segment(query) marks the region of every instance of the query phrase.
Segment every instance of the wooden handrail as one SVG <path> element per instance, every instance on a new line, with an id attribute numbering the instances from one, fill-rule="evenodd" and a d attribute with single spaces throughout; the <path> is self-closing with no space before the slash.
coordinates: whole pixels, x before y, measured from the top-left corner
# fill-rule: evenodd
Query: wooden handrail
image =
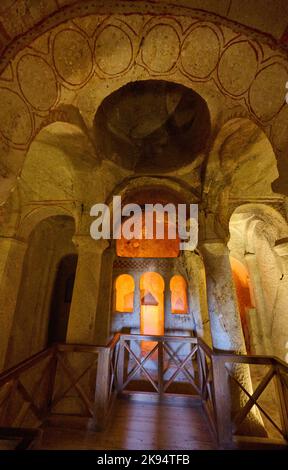
<path id="1" fill-rule="evenodd" d="M 96 353 L 100 352 L 102 348 L 107 346 L 103 346 L 84 344 L 80 344 L 74 343 L 76 344 L 64 343 L 56 343 L 55 346 L 58 352 L 77 352 L 92 353 Z"/>
<path id="2" fill-rule="evenodd" d="M 284 371 L 288 373 L 288 365 L 283 361 L 281 359 L 274 356 L 252 355 L 244 355 L 229 353 L 221 353 L 213 351 L 212 355 L 221 358 L 223 362 L 232 363 L 253 364 L 264 365 L 272 365 L 281 367 Z"/>
<path id="3" fill-rule="evenodd" d="M 0 375 L 0 387 L 9 381 L 17 378 L 21 374 L 27 370 L 33 367 L 48 357 L 53 355 L 55 352 L 55 346 L 45 349 L 22 361 L 18 364 L 4 371 Z"/>
<path id="4" fill-rule="evenodd" d="M 174 341 L 172 342 L 184 341 L 188 343 L 196 344 L 198 343 L 205 352 L 210 356 L 214 356 L 221 357 L 224 362 L 233 362 L 250 364 L 269 365 L 278 365 L 284 372 L 288 373 L 288 364 L 283 361 L 279 358 L 274 356 L 236 354 L 232 352 L 222 352 L 214 351 L 200 338 L 184 336 L 158 335 L 124 334 L 120 333 L 116 333 L 106 345 L 80 344 L 60 343 L 56 343 L 51 347 L 45 349 L 22 361 L 18 364 L 0 373 L 0 386 L 7 381 L 7 378 L 12 379 L 21 373 L 30 368 L 53 353 L 57 350 L 64 352 L 75 352 L 98 353 L 105 348 L 114 348 L 120 339 L 127 340 L 134 339 L 140 341 Z"/>
<path id="5" fill-rule="evenodd" d="M 213 350 L 200 338 L 184 336 L 129 334 L 116 333 L 106 345 L 58 343 L 34 355 L 0 374 L 0 388 L 6 386 L 1 398 L 0 409 L 4 402 L 4 416 L 9 416 L 10 402 L 17 390 L 24 402 L 16 418 L 17 424 L 30 406 L 36 417 L 49 415 L 54 404 L 59 402 L 72 387 L 78 393 L 78 398 L 98 425 L 104 425 L 116 394 L 122 391 L 138 371 L 152 384 L 155 392 L 162 398 L 180 371 L 201 399 L 211 424 L 217 432 L 219 441 L 226 447 L 232 439 L 229 379 L 231 371 L 226 364 L 241 364 L 265 366 L 271 366 L 271 374 L 250 396 L 248 391 L 249 400 L 236 416 L 235 426 L 243 421 L 247 413 L 268 384 L 270 376 L 277 381 L 277 386 L 284 439 L 288 437 L 288 406 L 287 402 L 288 390 L 287 380 L 288 374 L 288 364 L 274 356 L 246 355 Z M 21 381 L 21 375 L 48 359 L 41 371 L 39 382 L 49 373 L 49 384 L 44 390 L 47 395 L 47 403 L 38 407 L 33 397 L 33 393 L 24 387 L 25 382 Z M 79 381 L 88 370 L 89 374 L 92 367 L 97 372 L 94 401 L 89 396 Z M 80 373 L 67 355 L 70 353 L 89 354 L 96 355 L 91 364 Z M 156 343 L 151 353 L 137 357 L 132 346 L 134 340 L 139 343 L 147 341 Z M 61 367 L 68 381 L 65 386 L 65 391 L 61 390 L 53 397 L 57 367 Z M 147 360 L 152 358 L 157 352 L 158 369 L 156 382 L 146 368 Z M 173 350 L 173 343 L 181 343 L 189 345 L 189 352 L 182 355 Z M 164 378 L 165 360 L 173 363 L 172 372 L 168 379 Z M 197 374 L 192 376 L 188 368 L 197 358 Z M 127 354 L 134 365 L 128 375 L 124 370 L 127 366 Z M 37 382 L 33 387 L 37 389 Z"/>
<path id="6" fill-rule="evenodd" d="M 212 349 L 200 338 L 197 338 L 198 343 L 203 350 L 204 350 L 206 354 L 210 357 L 214 354 Z"/>
<path id="7" fill-rule="evenodd" d="M 139 341 L 156 341 L 160 342 L 171 341 L 176 342 L 185 340 L 188 343 L 196 344 L 198 343 L 198 339 L 196 337 L 184 336 L 161 335 L 154 335 L 132 334 L 122 334 L 121 332 L 120 337 L 123 340 L 129 340 L 133 339 Z"/>
<path id="8" fill-rule="evenodd" d="M 106 346 L 107 348 L 112 349 L 114 348 L 120 339 L 121 335 L 121 333 L 116 333 L 108 343 Z"/>

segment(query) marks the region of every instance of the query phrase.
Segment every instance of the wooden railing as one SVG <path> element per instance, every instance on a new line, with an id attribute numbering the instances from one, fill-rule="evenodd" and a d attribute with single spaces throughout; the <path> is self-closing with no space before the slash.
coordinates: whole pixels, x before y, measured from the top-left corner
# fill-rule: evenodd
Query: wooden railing
<path id="1" fill-rule="evenodd" d="M 112 342 L 106 346 L 67 344 L 59 344 L 38 353 L 8 370 L 0 374 L 0 428 L 25 428 L 38 427 L 48 417 L 52 415 L 70 415 L 84 417 L 91 420 L 91 425 L 97 428 L 103 428 L 115 396 L 115 372 L 116 346 L 119 339 L 116 335 Z"/>
<path id="2" fill-rule="evenodd" d="M 161 400 L 173 395 L 188 397 L 201 402 L 216 438 L 221 447 L 231 447 L 234 441 L 238 442 L 253 439 L 240 434 L 241 426 L 253 409 L 257 408 L 268 432 L 268 437 L 262 438 L 262 442 L 270 442 L 277 437 L 287 444 L 288 438 L 288 365 L 273 357 L 251 356 L 218 353 L 213 351 L 200 339 L 189 337 L 167 336 L 153 336 L 117 334 L 107 346 L 58 344 L 35 355 L 0 375 L 0 426 L 3 432 L 13 428 L 12 435 L 25 429 L 37 428 L 50 416 L 74 415 L 87 419 L 95 429 L 103 429 L 107 424 L 117 394 L 141 392 L 153 393 Z M 247 390 L 234 371 L 243 365 L 248 368 L 254 383 L 253 391 Z M 231 405 L 231 387 L 237 388 L 247 397 L 236 412 Z M 268 398 L 264 404 L 260 400 L 268 390 Z M 256 374 L 251 370 L 256 366 Z"/>
<path id="3" fill-rule="evenodd" d="M 237 355 L 233 354 L 213 353 L 211 357 L 213 370 L 213 380 L 215 391 L 215 401 L 217 421 L 218 438 L 224 445 L 232 441 L 239 443 L 252 442 L 263 443 L 267 442 L 288 444 L 288 365 L 275 357 Z M 262 437 L 255 434 L 255 439 L 250 435 L 245 437 L 245 426 L 241 429 L 249 414 L 254 411 L 254 416 L 261 416 L 267 435 Z M 235 370 L 240 367 L 248 367 L 248 373 L 252 381 L 253 391 L 248 389 L 237 377 Z M 237 391 L 245 397 L 245 403 L 235 412 L 231 404 L 231 390 L 232 386 L 234 395 Z"/>
<path id="4" fill-rule="evenodd" d="M 52 383 L 54 372 L 52 373 L 54 367 L 55 348 L 49 348 L 35 355 L 6 371 L 0 375 L 0 426 L 5 427 L 31 427 L 31 422 L 34 427 L 41 423 L 48 410 L 48 405 L 53 387 Z"/>
<path id="5" fill-rule="evenodd" d="M 198 347 L 197 339 L 192 337 L 135 335 L 121 334 L 119 342 L 119 358 L 117 374 L 118 392 L 135 390 L 135 386 L 139 388 L 139 382 L 147 381 L 150 386 L 150 391 L 162 396 L 169 393 L 173 393 L 172 388 L 177 383 L 182 386 L 183 393 L 194 395 L 199 393 L 199 386 L 197 382 L 196 371 L 196 355 Z"/>
<path id="6" fill-rule="evenodd" d="M 37 446 L 41 441 L 42 433 L 42 429 L 24 428 L 17 428 L 13 427 L 3 428 L 0 427 L 0 450 L 30 450 Z"/>

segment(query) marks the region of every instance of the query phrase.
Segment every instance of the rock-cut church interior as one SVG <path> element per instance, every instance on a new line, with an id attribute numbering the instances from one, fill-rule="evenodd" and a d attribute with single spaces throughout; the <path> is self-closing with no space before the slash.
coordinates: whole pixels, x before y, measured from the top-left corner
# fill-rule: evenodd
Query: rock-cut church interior
<path id="1" fill-rule="evenodd" d="M 288 438 L 288 93 L 288 1 L 284 0 L 241 1 L 237 0 L 120 1 L 76 0 L 2 0 L 0 4 L 0 448 L 69 449 L 202 449 L 287 448 Z M 112 208 L 114 196 L 121 196 L 122 204 L 139 204 L 143 222 L 145 204 L 198 205 L 198 242 L 194 250 L 180 250 L 181 237 L 169 238 L 170 220 L 165 214 L 163 239 L 92 239 L 90 231 L 92 206 L 99 203 Z M 156 223 L 161 214 L 154 210 Z M 122 216 L 121 225 L 130 219 Z"/>

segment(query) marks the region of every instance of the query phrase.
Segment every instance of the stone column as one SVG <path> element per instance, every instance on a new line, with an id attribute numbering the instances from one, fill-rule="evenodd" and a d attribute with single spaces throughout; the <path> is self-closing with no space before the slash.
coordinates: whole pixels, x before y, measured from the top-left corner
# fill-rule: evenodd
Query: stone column
<path id="1" fill-rule="evenodd" d="M 214 239 L 203 242 L 200 247 L 204 259 L 206 275 L 207 295 L 208 309 L 209 313 L 213 348 L 219 351 L 245 354 L 246 350 L 244 337 L 237 303 L 237 299 L 232 274 L 229 257 L 229 252 L 227 247 L 223 241 L 219 239 Z M 241 426 L 240 432 L 253 435 L 260 436 L 266 435 L 260 414 L 257 409 L 254 413 L 250 412 Z M 231 369 L 235 377 L 245 388 L 249 393 L 253 393 L 252 383 L 250 375 L 249 366 L 238 364 Z M 243 407 L 247 400 L 247 395 L 232 381 L 230 381 L 232 415 Z"/>
<path id="2" fill-rule="evenodd" d="M 208 311 L 206 292 L 206 286 L 205 271 L 202 259 L 201 259 L 200 255 L 194 252 L 186 251 L 184 253 L 185 265 L 188 276 L 188 288 L 189 304 L 193 317 L 197 336 L 201 338 L 210 346 L 212 345 L 210 329 L 210 321 Z"/>
<path id="3" fill-rule="evenodd" d="M 288 335 L 287 331 L 288 327 L 288 241 L 276 244 L 274 250 L 278 256 L 280 271 L 281 275 L 279 281 L 277 297 L 273 313 L 272 327 L 271 338 L 273 350 L 273 354 L 288 362 Z"/>
<path id="4" fill-rule="evenodd" d="M 256 255 L 252 253 L 245 254 L 245 259 L 250 279 L 252 285 L 255 302 L 256 312 L 256 318 L 249 318 L 250 331 L 252 338 L 255 350 L 255 354 L 264 354 L 268 355 L 271 354 L 271 343 L 270 336 L 266 330 L 265 326 L 267 325 L 266 318 L 266 312 L 265 303 L 259 270 L 258 268 Z"/>
<path id="5" fill-rule="evenodd" d="M 115 253 L 114 246 L 106 249 L 103 253 L 102 260 L 100 282 L 100 291 L 106 295 L 99 295 L 98 299 L 98 303 L 95 322 L 95 331 L 94 340 L 96 344 L 106 345 L 110 336 L 110 330 L 111 316 L 113 308 L 112 306 L 113 294 L 113 265 Z"/>
<path id="6" fill-rule="evenodd" d="M 207 289 L 207 297 L 213 347 L 220 350 L 246 354 L 246 350 L 240 317 L 238 310 L 236 294 L 230 264 L 228 247 L 220 240 L 215 240 L 207 241 L 202 243 L 201 248 L 205 264 Z"/>
<path id="7" fill-rule="evenodd" d="M 96 315 L 98 299 L 99 294 L 107 296 L 106 292 L 99 292 L 102 257 L 104 251 L 108 246 L 107 240 L 94 240 L 88 235 L 78 235 L 72 238 L 78 250 L 78 260 L 72 299 L 69 318 L 67 334 L 67 343 L 73 343 L 88 344 L 94 342 L 95 326 Z"/>
<path id="8" fill-rule="evenodd" d="M 3 369 L 7 349 L 12 326 L 19 288 L 21 280 L 22 270 L 25 252 L 26 252 L 27 244 L 14 238 L 7 237 L 0 237 L 0 370 Z"/>

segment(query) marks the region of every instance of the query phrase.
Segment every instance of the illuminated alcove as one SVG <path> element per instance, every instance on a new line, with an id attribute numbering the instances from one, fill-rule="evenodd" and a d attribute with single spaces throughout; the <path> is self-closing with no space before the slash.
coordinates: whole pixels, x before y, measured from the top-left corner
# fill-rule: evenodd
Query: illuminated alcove
<path id="1" fill-rule="evenodd" d="M 184 314 L 188 313 L 187 289 L 187 284 L 184 278 L 180 275 L 174 275 L 170 281 L 171 301 L 171 313 L 178 314 Z"/>
<path id="2" fill-rule="evenodd" d="M 161 275 L 155 272 L 145 272 L 140 279 L 140 297 L 141 301 L 140 320 L 140 333 L 144 335 L 164 335 L 164 281 Z M 141 348 L 143 352 L 149 352 L 154 347 L 155 342 L 146 341 L 142 343 Z"/>
<path id="3" fill-rule="evenodd" d="M 115 284 L 115 312 L 133 312 L 134 302 L 134 295 L 135 285 L 134 280 L 132 276 L 127 274 L 122 274 L 117 277 Z"/>

